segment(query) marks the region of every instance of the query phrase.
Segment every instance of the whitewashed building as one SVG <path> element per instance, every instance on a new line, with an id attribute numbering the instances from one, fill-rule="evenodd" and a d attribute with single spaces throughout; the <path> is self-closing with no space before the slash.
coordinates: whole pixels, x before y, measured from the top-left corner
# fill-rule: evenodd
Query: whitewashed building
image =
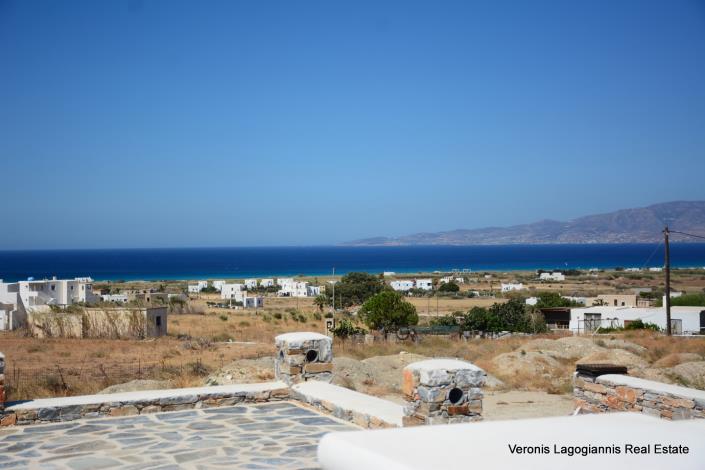
<path id="1" fill-rule="evenodd" d="M 262 279 L 260 282 L 260 286 L 266 288 L 275 286 L 274 285 L 274 279 L 269 278 L 267 279 Z"/>
<path id="2" fill-rule="evenodd" d="M 539 280 L 544 281 L 551 281 L 560 282 L 565 280 L 565 276 L 563 273 L 559 272 L 541 272 L 539 275 Z"/>
<path id="3" fill-rule="evenodd" d="M 649 308 L 602 306 L 576 308 L 570 309 L 570 321 L 569 326 L 570 330 L 577 334 L 592 333 L 600 327 L 623 327 L 636 320 L 656 324 L 664 332 L 666 328 L 666 311 L 664 307 Z M 692 334 L 705 333 L 705 307 L 675 306 L 671 308 L 671 321 L 673 334 Z"/>
<path id="4" fill-rule="evenodd" d="M 243 284 L 235 283 L 231 284 L 227 284 L 227 283 L 222 286 L 221 291 L 221 299 L 232 299 L 240 301 L 239 299 L 242 297 L 243 288 Z"/>
<path id="5" fill-rule="evenodd" d="M 444 277 L 443 277 L 438 281 L 442 284 L 444 284 L 449 283 L 454 281 L 454 278 L 451 276 L 446 276 Z"/>
<path id="6" fill-rule="evenodd" d="M 433 288 L 433 283 L 432 279 L 416 279 L 415 282 L 415 288 L 425 290 L 432 290 Z"/>
<path id="7" fill-rule="evenodd" d="M 244 295 L 240 301 L 242 302 L 244 308 L 260 308 L 264 306 L 264 297 L 260 296 L 248 296 Z"/>
<path id="8" fill-rule="evenodd" d="M 26 322 L 28 308 L 49 305 L 55 305 L 63 307 L 78 303 L 88 303 L 97 301 L 101 298 L 92 292 L 92 286 L 93 280 L 89 277 L 79 277 L 72 279 L 65 279 L 61 280 L 54 277 L 52 279 L 20 281 L 12 283 L 5 283 L 0 280 L 0 330 L 11 330 L 23 326 Z"/>
<path id="9" fill-rule="evenodd" d="M 219 292 L 223 291 L 222 290 L 222 288 L 226 283 L 226 281 L 224 280 L 214 280 L 212 283 L 213 287 Z"/>
<path id="10" fill-rule="evenodd" d="M 291 279 L 291 282 L 285 282 L 281 284 L 281 288 L 276 295 L 287 297 L 307 297 L 316 296 L 320 294 L 322 290 L 320 286 L 313 286 L 308 283 L 302 281 L 298 282 Z"/>
<path id="11" fill-rule="evenodd" d="M 248 290 L 253 290 L 257 288 L 258 284 L 258 283 L 257 279 L 247 279 L 244 281 L 245 287 Z"/>
<path id="12" fill-rule="evenodd" d="M 286 284 L 290 284 L 294 282 L 294 279 L 292 278 L 277 278 L 276 280 L 276 284 L 279 286 L 283 286 Z"/>
<path id="13" fill-rule="evenodd" d="M 514 291 L 519 291 L 524 290 L 526 289 L 523 283 L 501 283 L 501 292 L 504 293 Z"/>
<path id="14" fill-rule="evenodd" d="M 200 286 L 197 284 L 189 284 L 187 287 L 187 292 L 190 293 L 199 293 L 201 290 Z"/>
<path id="15" fill-rule="evenodd" d="M 538 303 L 538 298 L 536 297 L 530 297 L 525 300 L 525 304 L 527 305 L 534 306 Z"/>
<path id="16" fill-rule="evenodd" d="M 414 281 L 410 280 L 398 280 L 390 282 L 390 285 L 393 290 L 398 291 L 405 292 L 410 290 L 415 287 L 414 286 Z"/>
<path id="17" fill-rule="evenodd" d="M 127 294 L 104 294 L 100 296 L 101 298 L 104 302 L 121 303 L 126 303 L 130 300 L 129 299 Z"/>

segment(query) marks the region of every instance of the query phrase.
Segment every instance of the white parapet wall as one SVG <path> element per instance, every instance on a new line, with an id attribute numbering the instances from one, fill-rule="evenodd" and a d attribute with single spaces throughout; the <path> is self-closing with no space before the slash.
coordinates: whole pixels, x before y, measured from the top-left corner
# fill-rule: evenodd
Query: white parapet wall
<path id="1" fill-rule="evenodd" d="M 402 422 L 404 410 L 403 406 L 389 401 L 321 381 L 310 381 L 293 385 L 291 389 L 291 397 L 330 413 L 339 418 L 344 419 L 364 428 L 378 428 L 402 426 Z"/>
<path id="2" fill-rule="evenodd" d="M 440 469 L 447 470 L 515 470 L 519 469 L 570 470 L 622 469 L 661 470 L 668 468 L 683 470 L 702 470 L 705 451 L 705 420 L 672 422 L 634 413 L 612 413 L 608 414 L 499 421 L 389 429 L 361 432 L 337 432 L 328 434 L 319 442 L 318 461 L 324 470 L 357 470 L 361 469 L 416 470 Z M 669 454 L 657 453 L 657 444 L 662 453 L 668 445 Z M 649 445 L 651 452 L 637 452 Z"/>

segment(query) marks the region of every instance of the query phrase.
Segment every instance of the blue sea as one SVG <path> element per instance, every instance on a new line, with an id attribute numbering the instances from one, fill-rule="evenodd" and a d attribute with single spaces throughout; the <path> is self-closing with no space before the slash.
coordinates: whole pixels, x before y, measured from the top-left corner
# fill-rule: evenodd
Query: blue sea
<path id="1" fill-rule="evenodd" d="M 335 268 L 336 274 L 357 271 L 376 273 L 387 271 L 404 273 L 459 270 L 468 269 L 474 271 L 500 271 L 569 268 L 575 269 L 661 266 L 663 262 L 663 247 L 656 244 L 590 244 L 583 245 L 438 246 L 386 247 L 340 247 L 336 246 L 144 249 L 0 251 L 0 280 L 13 281 L 29 278 L 90 276 L 97 280 L 158 280 L 310 275 L 327 275 Z M 672 266 L 677 267 L 705 267 L 705 244 L 671 244 Z"/>

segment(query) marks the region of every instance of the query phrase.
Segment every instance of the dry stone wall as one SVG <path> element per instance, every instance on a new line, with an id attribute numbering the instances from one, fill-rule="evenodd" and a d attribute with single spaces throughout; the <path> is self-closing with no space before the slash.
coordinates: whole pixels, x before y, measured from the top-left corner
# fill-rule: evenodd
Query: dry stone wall
<path id="1" fill-rule="evenodd" d="M 611 374 L 599 376 L 595 378 L 575 372 L 574 377 L 574 396 L 576 405 L 582 413 L 597 413 L 617 411 L 625 411 L 638 412 L 657 417 L 674 420 L 705 418 L 705 391 L 698 390 L 622 375 Z"/>
<path id="2" fill-rule="evenodd" d="M 228 406 L 244 403 L 256 403 L 289 399 L 290 389 L 282 383 L 271 383 L 253 387 L 226 386 L 179 390 L 180 393 L 172 393 L 168 390 L 155 393 L 143 392 L 131 392 L 123 394 L 89 396 L 83 403 L 75 403 L 71 398 L 63 399 L 59 398 L 39 401 L 35 407 L 9 407 L 0 413 L 0 422 L 1 426 L 37 424 L 110 416 L 126 416 L 168 411 Z M 101 399 L 112 399 L 117 401 L 101 401 Z M 42 406 L 44 402 L 49 406 Z"/>
<path id="3" fill-rule="evenodd" d="M 449 359 L 433 359 L 410 364 L 404 368 L 402 388 L 408 402 L 404 411 L 403 426 L 468 422 L 481 420 L 483 392 L 481 388 L 486 378 L 486 372 L 469 362 Z"/>
<path id="4" fill-rule="evenodd" d="M 280 335 L 275 338 L 276 353 L 275 362 L 275 378 L 289 385 L 311 380 L 330 382 L 333 376 L 333 366 L 332 341 L 330 337 L 318 333 L 308 332 L 297 332 Z"/>

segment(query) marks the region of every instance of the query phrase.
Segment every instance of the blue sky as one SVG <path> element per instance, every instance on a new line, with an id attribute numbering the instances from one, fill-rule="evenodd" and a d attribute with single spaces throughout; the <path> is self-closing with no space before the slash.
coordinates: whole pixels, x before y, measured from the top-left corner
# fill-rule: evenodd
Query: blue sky
<path id="1" fill-rule="evenodd" d="M 0 0 L 0 178 L 4 203 L 0 249 L 185 246 L 290 245 L 329 244 L 363 237 L 523 223 L 545 218 L 561 219 L 666 201 L 705 199 L 705 3 L 701 1 L 483 2 L 276 1 L 226 2 L 128 1 L 105 2 Z"/>

